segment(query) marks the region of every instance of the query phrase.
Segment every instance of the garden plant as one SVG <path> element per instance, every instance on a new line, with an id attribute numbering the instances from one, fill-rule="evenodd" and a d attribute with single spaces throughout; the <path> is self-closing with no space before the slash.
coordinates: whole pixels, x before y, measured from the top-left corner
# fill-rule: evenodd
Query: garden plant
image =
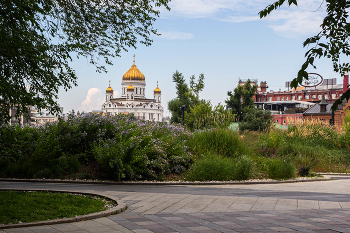
<path id="1" fill-rule="evenodd" d="M 290 120 L 288 129 L 283 130 L 272 127 L 267 127 L 262 130 L 258 126 L 257 131 L 248 130 L 234 131 L 228 128 L 227 124 L 217 125 L 199 130 L 180 125 L 149 121 L 138 121 L 131 115 L 102 116 L 94 114 L 88 114 L 84 116 L 74 117 L 40 126 L 26 127 L 4 125 L 0 127 L 0 176 L 15 178 L 101 179 L 119 181 L 142 180 L 156 180 L 181 179 L 195 181 L 220 180 L 243 180 L 254 178 L 288 179 L 298 176 L 309 176 L 318 172 L 349 172 L 350 162 L 350 148 L 349 144 L 350 134 L 350 115 L 347 111 L 344 125 L 338 128 L 317 120 L 294 122 Z"/>

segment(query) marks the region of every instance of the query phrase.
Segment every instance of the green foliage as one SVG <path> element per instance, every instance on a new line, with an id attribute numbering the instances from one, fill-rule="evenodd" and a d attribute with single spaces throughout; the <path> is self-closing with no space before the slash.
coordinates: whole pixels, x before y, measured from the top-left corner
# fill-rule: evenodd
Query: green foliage
<path id="1" fill-rule="evenodd" d="M 191 98 L 191 90 L 188 86 L 183 75 L 180 72 L 176 71 L 173 75 L 173 82 L 175 82 L 176 83 L 177 97 L 173 99 L 168 102 L 168 108 L 172 115 L 171 120 L 172 123 L 181 123 L 182 115 L 180 108 L 182 105 L 186 105 L 186 109 L 185 107 L 186 112 L 190 112 L 190 107 L 193 106 L 193 98 Z"/>
<path id="2" fill-rule="evenodd" d="M 116 134 L 115 138 L 97 144 L 94 148 L 94 152 L 101 169 L 104 173 L 104 177 L 111 178 L 115 180 L 134 180 L 139 179 L 156 180 L 162 180 L 165 175 L 175 173 L 179 174 L 186 170 L 193 162 L 193 156 L 187 151 L 187 147 L 183 144 L 188 140 L 188 135 L 183 133 L 183 129 L 174 126 L 162 125 L 154 122 L 140 123 L 135 123 L 130 125 L 122 136 Z"/>
<path id="3" fill-rule="evenodd" d="M 228 127 L 235 119 L 235 115 L 230 111 L 226 111 L 224 107 L 220 103 L 213 108 L 210 101 L 201 100 L 199 104 L 195 106 L 190 108 L 190 113 L 185 112 L 185 123 L 188 128 L 192 130 L 199 130 L 220 127 Z"/>
<path id="4" fill-rule="evenodd" d="M 247 156 L 243 156 L 237 159 L 222 157 L 215 155 L 210 155 L 203 158 L 198 161 L 196 165 L 191 168 L 186 177 L 187 180 L 194 181 L 209 181 L 214 180 L 218 181 L 239 180 L 246 180 L 250 178 L 252 173 L 253 164 L 251 160 Z"/>
<path id="5" fill-rule="evenodd" d="M 302 45 L 310 48 L 305 54 L 306 61 L 302 64 L 301 68 L 298 72 L 297 78 L 292 81 L 291 86 L 294 89 L 306 79 L 308 79 L 308 73 L 306 70 L 310 65 L 315 69 L 314 59 L 324 57 L 332 60 L 334 71 L 344 75 L 344 72 L 349 70 L 349 63 L 342 63 L 340 57 L 343 54 L 349 57 L 350 53 L 350 43 L 348 39 L 350 35 L 350 26 L 348 22 L 350 4 L 345 0 L 327 0 L 321 3 L 321 7 L 325 2 L 327 14 L 324 19 L 322 24 L 320 26 L 320 31 L 317 35 L 307 38 Z M 259 12 L 260 18 L 266 17 L 269 14 L 281 6 L 287 1 L 284 0 L 279 0 L 268 6 L 263 10 Z M 350 88 L 332 105 L 332 110 L 336 110 L 338 105 L 341 104 L 344 99 L 348 100 L 350 97 Z M 288 0 L 288 6 L 292 4 L 297 5 L 297 0 Z"/>
<path id="6" fill-rule="evenodd" d="M 246 150 L 245 146 L 241 142 L 240 137 L 237 132 L 234 132 L 227 128 L 214 128 L 208 130 L 198 131 L 193 134 L 193 138 L 189 142 L 189 146 L 195 154 L 199 155 L 203 154 L 210 153 L 216 154 L 229 157 L 237 157 L 244 154 Z"/>
<path id="7" fill-rule="evenodd" d="M 77 173 L 81 164 L 86 165 L 92 162 L 97 162 L 100 167 L 99 175 L 106 179 L 122 180 L 149 179 L 161 179 L 167 174 L 180 173 L 187 169 L 193 162 L 193 158 L 186 145 L 191 134 L 180 127 L 154 122 L 147 122 L 137 121 L 133 116 L 121 115 L 110 117 L 91 114 L 84 116 L 74 117 L 67 120 L 47 124 L 37 127 L 22 127 L 4 125 L 0 130 L 0 177 L 46 178 L 61 177 Z"/>
<path id="8" fill-rule="evenodd" d="M 268 163 L 268 171 L 267 173 L 269 178 L 279 180 L 283 179 L 287 179 L 294 178 L 295 176 L 296 169 L 294 165 L 290 162 L 282 159 L 270 159 Z"/>
<path id="9" fill-rule="evenodd" d="M 20 222 L 24 223 L 42 221 L 73 217 L 80 215 L 84 215 L 100 211 L 106 209 L 105 204 L 111 203 L 113 202 L 96 197 L 85 195 L 76 195 L 64 193 L 36 192 L 10 191 L 0 191 L 0 224 L 16 224 Z"/>
<path id="10" fill-rule="evenodd" d="M 235 88 L 233 93 L 230 91 L 226 92 L 229 97 L 225 102 L 228 106 L 232 108 L 233 113 L 236 114 L 237 118 L 238 121 L 242 121 L 243 119 L 244 110 L 254 108 L 254 101 L 252 97 L 255 95 L 255 92 L 257 88 L 257 85 L 251 85 L 251 82 L 248 78 L 248 80 L 244 85 L 244 86 L 239 85 Z"/>
<path id="11" fill-rule="evenodd" d="M 163 6 L 169 10 L 168 4 L 169 0 L 155 0 L 135 1 L 113 0 L 104 1 L 96 0 L 73 0 L 69 1 L 61 0 L 0 0 L 0 32 L 1 36 L 0 45 L 0 80 L 1 84 L 0 95 L 0 119 L 2 123 L 9 119 L 9 106 L 17 106 L 18 114 L 22 112 L 28 113 L 28 106 L 36 106 L 40 109 L 48 109 L 52 112 L 60 112 L 57 102 L 58 96 L 58 90 L 62 88 L 66 90 L 77 84 L 77 75 L 70 65 L 72 59 L 71 55 L 88 58 L 89 62 L 96 65 L 98 72 L 105 71 L 105 67 L 98 63 L 99 58 L 103 58 L 106 64 L 112 64 L 109 58 L 119 56 L 122 50 L 127 51 L 128 46 L 135 48 L 138 42 L 147 46 L 152 43 L 151 35 L 157 35 L 157 31 L 153 28 L 152 24 L 159 15 L 159 7 Z"/>
<path id="12" fill-rule="evenodd" d="M 200 73 L 197 84 L 195 81 L 195 75 L 192 75 L 190 78 L 190 87 L 193 92 L 194 92 L 195 96 L 195 98 L 193 98 L 195 106 L 198 103 L 199 99 L 199 92 L 203 90 L 204 88 L 204 74 L 201 74 Z"/>
<path id="13" fill-rule="evenodd" d="M 246 130 L 255 131 L 265 131 L 269 130 L 273 122 L 273 119 L 270 112 L 269 111 L 261 110 L 256 108 L 252 108 L 250 109 L 249 109 L 244 113 L 242 122 L 239 125 L 239 129 L 242 131 Z"/>

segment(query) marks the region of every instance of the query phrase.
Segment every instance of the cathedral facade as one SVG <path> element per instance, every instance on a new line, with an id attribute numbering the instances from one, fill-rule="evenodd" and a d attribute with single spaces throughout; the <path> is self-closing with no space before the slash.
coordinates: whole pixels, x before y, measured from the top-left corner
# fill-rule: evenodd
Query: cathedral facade
<path id="1" fill-rule="evenodd" d="M 152 120 L 162 122 L 163 118 L 163 112 L 164 110 L 161 104 L 161 91 L 158 87 L 158 81 L 157 86 L 154 90 L 154 94 L 152 99 L 145 98 L 145 92 L 146 84 L 145 77 L 140 70 L 136 67 L 134 58 L 133 64 L 129 70 L 123 75 L 122 80 L 121 87 L 122 85 L 121 93 L 121 97 L 117 98 L 113 98 L 113 90 L 110 84 L 106 91 L 106 97 L 105 102 L 102 106 L 102 112 L 108 115 L 125 114 L 133 114 L 137 119 L 146 120 Z"/>

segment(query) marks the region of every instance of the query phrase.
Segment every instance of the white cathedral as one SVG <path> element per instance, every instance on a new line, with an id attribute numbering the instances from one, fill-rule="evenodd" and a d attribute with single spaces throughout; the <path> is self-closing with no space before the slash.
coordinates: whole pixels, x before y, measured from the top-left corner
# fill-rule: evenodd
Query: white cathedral
<path id="1" fill-rule="evenodd" d="M 102 106 L 102 112 L 108 115 L 125 114 L 129 114 L 133 113 L 136 118 L 146 120 L 152 120 L 162 122 L 164 109 L 161 105 L 161 91 L 158 87 L 158 81 L 157 86 L 154 90 L 154 94 L 153 99 L 147 99 L 145 96 L 145 85 L 146 87 L 145 77 L 140 70 L 136 67 L 135 62 L 135 54 L 132 67 L 122 76 L 122 94 L 120 98 L 113 98 L 113 90 L 110 85 L 106 90 L 106 98 L 105 102 Z"/>

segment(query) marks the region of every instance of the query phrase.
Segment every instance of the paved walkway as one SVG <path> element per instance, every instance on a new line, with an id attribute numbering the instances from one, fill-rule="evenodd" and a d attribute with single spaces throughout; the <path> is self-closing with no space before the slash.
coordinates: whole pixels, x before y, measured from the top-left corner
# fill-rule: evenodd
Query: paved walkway
<path id="1" fill-rule="evenodd" d="M 86 184 L 48 183 L 18 182 L 0 182 L 0 188 L 49 189 L 91 192 L 113 196 L 126 203 L 129 207 L 124 213 L 104 218 L 80 222 L 23 228 L 6 229 L 0 232 L 73 232 L 77 233 L 98 232 L 134 232 L 138 233 L 155 232 L 254 232 L 350 232 L 350 176 L 336 176 L 340 180 L 313 182 L 278 184 L 232 185 L 182 186 L 169 185 L 165 186 L 153 185 L 108 185 Z"/>

